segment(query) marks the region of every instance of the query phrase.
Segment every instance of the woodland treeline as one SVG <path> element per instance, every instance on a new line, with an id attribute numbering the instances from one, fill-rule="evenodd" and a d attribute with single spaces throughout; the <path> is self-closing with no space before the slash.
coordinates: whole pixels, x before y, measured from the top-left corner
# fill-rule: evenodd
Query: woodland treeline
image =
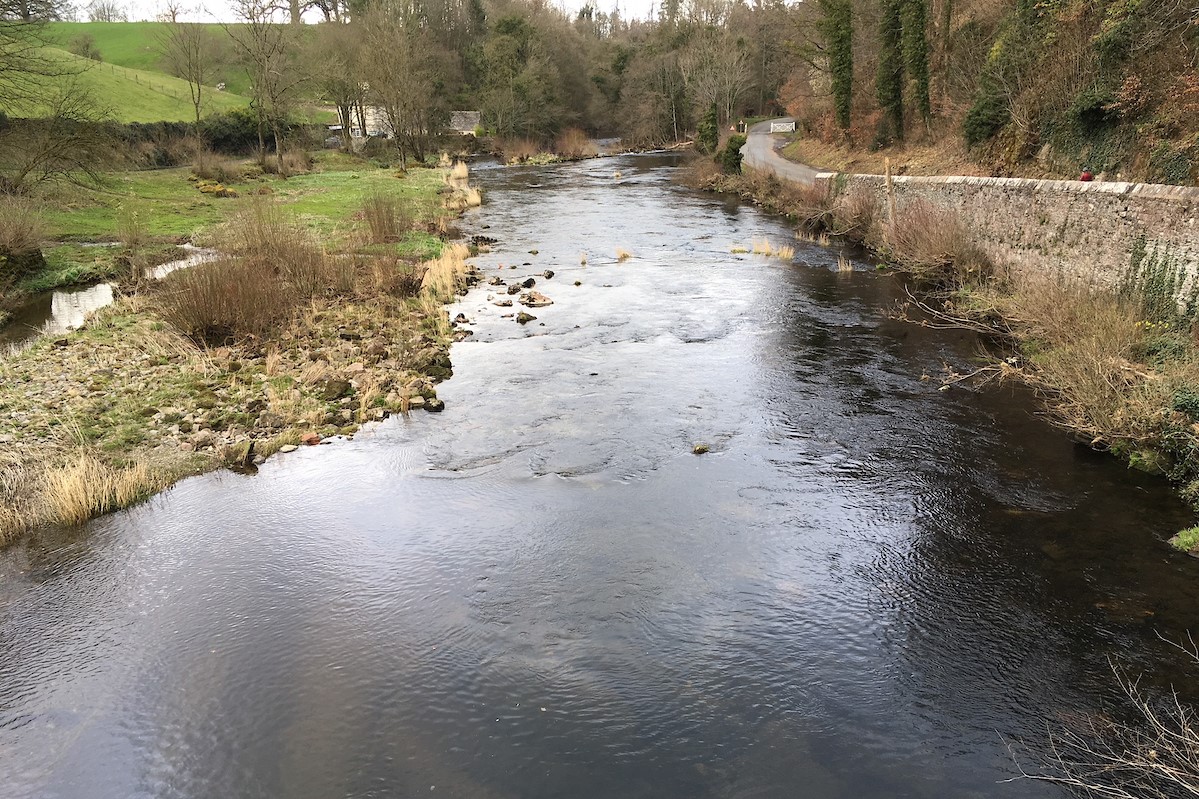
<path id="1" fill-rule="evenodd" d="M 266 142 L 286 136 L 296 108 L 313 103 L 336 108 L 346 127 L 362 121 L 364 107 L 380 109 L 403 157 L 423 158 L 454 110 L 480 110 L 486 134 L 547 144 L 571 128 L 596 136 L 619 136 L 635 147 L 685 139 L 713 116 L 725 131 L 734 118 L 787 112 L 797 116 L 802 131 L 827 141 L 874 149 L 904 142 L 955 142 L 998 173 L 1032 159 L 1066 171 L 1078 164 L 1176 183 L 1193 182 L 1199 157 L 1199 10 L 1183 0 L 665 0 L 650 20 L 629 19 L 591 4 L 570 15 L 539 0 L 293 0 L 236 0 L 236 23 L 218 26 L 173 22 L 179 9 L 168 6 L 162 48 L 168 70 L 192 83 L 198 121 L 217 66 L 236 58 L 249 75 L 254 110 Z M 64 13 L 57 0 L 0 0 L 0 110 L 5 92 L 22 91 L 21 61 L 37 61 L 27 50 L 39 20 Z"/>

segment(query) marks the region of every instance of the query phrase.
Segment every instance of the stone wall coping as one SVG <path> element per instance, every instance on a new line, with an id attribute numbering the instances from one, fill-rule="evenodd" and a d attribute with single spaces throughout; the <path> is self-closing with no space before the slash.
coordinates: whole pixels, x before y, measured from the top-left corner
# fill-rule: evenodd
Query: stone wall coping
<path id="1" fill-rule="evenodd" d="M 1192 187 L 1161 184 L 1134 183 L 1119 181 L 1095 181 L 1045 180 L 1018 178 L 963 176 L 917 176 L 899 175 L 891 178 L 896 185 L 912 184 L 923 185 L 956 185 L 999 188 L 1018 191 L 1037 192 L 1049 192 L 1084 195 L 1111 195 L 1149 198 L 1174 202 L 1199 203 L 1199 187 Z M 858 181 L 881 184 L 886 178 L 882 175 L 845 173 L 845 177 Z M 842 173 L 822 172 L 816 175 L 816 180 L 834 182 Z"/>

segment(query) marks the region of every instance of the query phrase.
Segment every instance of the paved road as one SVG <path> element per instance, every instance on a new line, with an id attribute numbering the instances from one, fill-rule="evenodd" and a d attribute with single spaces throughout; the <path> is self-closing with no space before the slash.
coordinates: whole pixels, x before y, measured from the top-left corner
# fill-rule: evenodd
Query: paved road
<path id="1" fill-rule="evenodd" d="M 813 183 L 818 171 L 810 167 L 786 160 L 776 150 L 786 144 L 782 135 L 770 135 L 771 122 L 792 122 L 792 118 L 784 117 L 755 124 L 749 130 L 746 144 L 742 149 L 743 163 L 756 170 L 771 172 L 781 179 L 809 185 Z"/>

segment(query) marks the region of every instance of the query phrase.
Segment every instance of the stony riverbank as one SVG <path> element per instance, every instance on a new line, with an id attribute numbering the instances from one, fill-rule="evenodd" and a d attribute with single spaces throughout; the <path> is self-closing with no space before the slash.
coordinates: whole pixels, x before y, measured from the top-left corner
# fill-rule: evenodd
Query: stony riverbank
<path id="1" fill-rule="evenodd" d="M 397 413 L 434 412 L 443 408 L 434 386 L 451 374 L 449 346 L 458 334 L 443 306 L 479 278 L 465 244 L 443 244 L 439 255 L 419 263 L 388 253 L 328 250 L 308 231 L 286 218 L 275 203 L 248 203 L 229 233 L 229 257 L 143 285 L 92 316 L 82 328 L 65 335 L 45 337 L 0 361 L 0 542 L 44 525 L 73 524 L 144 499 L 185 476 L 223 467 L 251 469 L 276 452 L 351 438 L 361 427 Z M 427 189 L 452 214 L 481 201 L 461 166 L 446 174 L 443 189 L 430 182 Z"/>

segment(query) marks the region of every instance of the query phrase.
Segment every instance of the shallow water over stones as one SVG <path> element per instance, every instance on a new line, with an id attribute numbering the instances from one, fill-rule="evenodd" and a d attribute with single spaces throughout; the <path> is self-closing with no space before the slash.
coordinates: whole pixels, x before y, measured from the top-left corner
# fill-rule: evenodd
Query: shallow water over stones
<path id="1" fill-rule="evenodd" d="M 476 169 L 488 203 L 463 228 L 499 240 L 476 263 L 509 285 L 530 276 L 553 303 L 518 325 L 503 286 L 481 285 L 455 307 L 475 334 L 453 349 L 455 377 L 439 387 L 446 411 L 392 420 L 352 441 L 273 457 L 254 477 L 224 473 L 190 480 L 144 506 L 74 531 L 48 531 L 0 555 L 0 783 L 12 797 L 292 797 L 445 795 L 467 797 L 1040 797 L 1060 794 L 1035 782 L 1000 782 L 1015 773 L 1003 739 L 1040 740 L 1047 723 L 1097 712 L 1115 698 L 1107 658 L 1112 654 L 1193 699 L 1199 688 L 1180 655 L 1155 636 L 1177 637 L 1199 617 L 1199 562 L 1171 553 L 1162 541 L 1191 517 L 1162 484 L 1071 444 L 1037 417 L 1031 398 L 1014 389 L 938 391 L 945 364 L 964 372 L 976 351 L 973 339 L 892 321 L 887 312 L 902 292 L 868 267 L 839 274 L 835 252 L 800 243 L 793 264 L 729 252 L 757 240 L 791 241 L 785 225 L 737 203 L 672 184 L 673 158 L 642 155 L 545 168 Z"/>

